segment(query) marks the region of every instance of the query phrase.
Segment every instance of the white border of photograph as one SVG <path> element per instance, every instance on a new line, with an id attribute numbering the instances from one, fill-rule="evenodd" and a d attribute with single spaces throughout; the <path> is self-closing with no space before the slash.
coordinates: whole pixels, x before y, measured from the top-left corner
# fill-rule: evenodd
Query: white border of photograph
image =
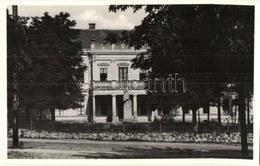
<path id="1" fill-rule="evenodd" d="M 1 8 L 0 12 L 1 22 L 0 28 L 1 36 L 1 40 L 0 44 L 1 54 L 0 58 L 1 68 L 0 72 L 1 74 L 0 88 L 1 92 L 0 109 L 0 132 L 1 130 L 0 139 L 0 157 L 1 155 L 0 164 L 10 164 L 15 165 L 26 164 L 30 165 L 41 164 L 48 165 L 46 164 L 67 165 L 237 165 L 259 165 L 259 134 L 260 130 L 259 126 L 260 108 L 260 79 L 259 75 L 260 71 L 260 57 L 259 52 L 260 43 L 259 39 L 260 35 L 259 31 L 260 29 L 259 23 L 260 19 L 260 2 L 256 0 L 202 0 L 204 1 L 184 0 L 173 1 L 167 0 L 154 1 L 148 0 L 134 0 L 130 1 L 120 0 L 95 0 L 88 1 L 84 0 L 62 0 L 64 1 L 56 0 L 41 0 L 43 1 L 35 0 L 5 0 L 1 0 Z M 109 5 L 112 4 L 223 4 L 246 5 L 255 5 L 255 43 L 254 66 L 254 101 L 253 105 L 254 115 L 254 133 L 253 156 L 253 160 L 233 159 L 122 159 L 75 159 L 50 159 L 46 160 L 42 159 L 7 159 L 7 89 L 6 52 L 6 10 L 7 6 L 12 5 L 62 5 Z"/>

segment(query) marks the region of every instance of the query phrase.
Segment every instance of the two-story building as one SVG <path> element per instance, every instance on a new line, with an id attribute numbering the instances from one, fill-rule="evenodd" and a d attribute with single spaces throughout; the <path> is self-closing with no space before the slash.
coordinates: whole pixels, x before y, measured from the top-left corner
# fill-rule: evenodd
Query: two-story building
<path id="1" fill-rule="evenodd" d="M 131 68 L 131 60 L 136 57 L 136 55 L 142 52 L 145 52 L 147 48 L 137 50 L 124 44 L 104 44 L 104 40 L 107 35 L 112 32 L 120 35 L 123 30 L 99 30 L 95 29 L 95 24 L 90 24 L 90 28 L 81 32 L 81 40 L 83 44 L 84 52 L 84 62 L 88 67 L 84 74 L 84 82 L 86 90 L 85 96 L 84 109 L 87 110 L 86 114 L 90 116 L 89 119 L 95 122 L 118 122 L 127 119 L 135 119 L 139 122 L 142 121 L 148 121 L 147 109 L 141 100 L 145 100 L 145 93 L 144 87 L 141 81 L 146 75 L 146 71 Z M 93 84 L 93 94 L 90 99 L 89 91 L 91 88 L 91 81 Z M 128 103 L 130 109 L 124 109 L 126 102 Z M 93 108 L 90 110 L 90 104 L 93 103 Z"/>

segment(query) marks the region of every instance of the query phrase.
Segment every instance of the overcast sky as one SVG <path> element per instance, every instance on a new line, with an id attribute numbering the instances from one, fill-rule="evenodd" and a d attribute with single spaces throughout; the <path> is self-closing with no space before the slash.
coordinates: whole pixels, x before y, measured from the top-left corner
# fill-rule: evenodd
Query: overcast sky
<path id="1" fill-rule="evenodd" d="M 111 12 L 108 11 L 108 6 L 101 5 L 91 6 L 90 5 L 86 6 L 54 6 L 48 5 L 44 6 L 40 5 L 42 6 L 18 6 L 18 14 L 21 16 L 42 16 L 44 12 L 49 12 L 49 14 L 53 16 L 54 15 L 59 13 L 60 12 L 69 12 L 71 15 L 71 19 L 75 20 L 77 23 L 76 28 L 83 29 L 88 29 L 88 23 L 92 22 L 96 23 L 96 29 L 133 29 L 134 27 L 135 26 L 140 24 L 142 19 L 146 16 L 146 14 L 143 10 L 136 12 L 138 13 L 133 13 L 132 9 L 130 9 L 124 12 L 119 12 L 115 13 Z M 12 9 L 11 11 L 11 6 L 8 7 L 11 15 Z"/>

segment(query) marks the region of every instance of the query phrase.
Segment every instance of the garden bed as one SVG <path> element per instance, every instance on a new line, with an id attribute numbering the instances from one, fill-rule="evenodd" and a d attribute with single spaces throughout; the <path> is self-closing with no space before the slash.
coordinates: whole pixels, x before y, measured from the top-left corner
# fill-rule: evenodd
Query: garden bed
<path id="1" fill-rule="evenodd" d="M 48 132 L 44 130 L 40 131 L 31 130 L 25 129 L 20 129 L 19 134 L 20 138 L 30 138 L 53 139 L 85 139 L 90 140 L 113 141 L 139 141 L 162 142 L 187 142 L 187 143 L 191 142 L 200 143 L 219 143 L 236 144 L 241 142 L 240 133 L 219 133 L 215 132 L 209 133 L 196 133 L 198 134 L 187 132 L 161 132 L 163 133 L 155 132 L 147 132 L 143 133 L 135 132 L 131 133 L 115 132 L 101 132 L 97 133 L 93 132 L 89 133 L 77 133 L 55 132 Z M 248 143 L 253 144 L 253 134 L 249 132 L 248 137 Z M 8 137 L 12 137 L 12 131 L 11 128 L 8 132 Z"/>

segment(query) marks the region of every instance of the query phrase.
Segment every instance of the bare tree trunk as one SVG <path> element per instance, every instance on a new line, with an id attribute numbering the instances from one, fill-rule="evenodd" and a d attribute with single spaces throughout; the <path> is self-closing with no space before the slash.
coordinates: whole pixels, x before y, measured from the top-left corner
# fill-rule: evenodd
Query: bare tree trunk
<path id="1" fill-rule="evenodd" d="M 238 108 L 239 107 L 235 106 L 235 115 L 234 116 L 235 120 L 235 124 L 237 124 L 237 118 Z M 239 122 L 238 121 L 238 123 L 239 123 Z"/>
<path id="2" fill-rule="evenodd" d="M 210 121 L 210 106 L 208 104 L 205 108 L 207 109 L 207 120 L 209 124 Z"/>
<path id="3" fill-rule="evenodd" d="M 19 97 L 17 93 L 18 89 L 17 88 L 17 73 L 13 72 L 12 73 L 12 82 L 14 86 L 13 104 L 12 113 L 13 111 L 13 142 L 13 146 L 14 148 L 18 148 L 19 146 L 19 130 L 18 123 L 19 109 L 18 111 L 19 103 Z M 18 13 L 18 9 L 17 5 L 13 5 L 12 8 L 13 14 L 13 18 L 16 26 L 15 28 L 16 30 L 17 25 Z M 16 58 L 15 56 L 14 58 Z"/>
<path id="4" fill-rule="evenodd" d="M 192 109 L 192 123 L 195 124 L 196 124 L 197 120 L 196 115 L 197 109 Z"/>
<path id="5" fill-rule="evenodd" d="M 249 93 L 248 91 L 247 104 L 247 123 L 249 127 L 250 124 L 250 98 Z"/>
<path id="6" fill-rule="evenodd" d="M 218 122 L 221 127 L 221 110 L 220 105 L 221 107 L 220 98 L 219 96 L 218 101 L 218 108 L 217 106 L 218 110 Z"/>
<path id="7" fill-rule="evenodd" d="M 248 151 L 247 134 L 246 118 L 245 113 L 246 109 L 245 96 L 245 84 L 244 86 L 243 84 L 239 86 L 239 114 L 240 128 L 241 140 L 242 156 L 244 158 L 248 158 Z"/>
<path id="8" fill-rule="evenodd" d="M 13 111 L 13 125 L 12 123 L 13 127 L 13 148 L 18 148 L 19 146 L 19 131 L 18 122 L 18 118 L 19 114 L 18 107 L 14 106 Z M 18 104 L 17 103 L 16 95 L 13 97 L 15 98 L 14 101 L 14 105 Z"/>
<path id="9" fill-rule="evenodd" d="M 233 107 L 232 102 L 232 98 L 229 98 L 229 110 L 231 118 L 231 124 L 233 127 L 234 120 Z"/>
<path id="10" fill-rule="evenodd" d="M 55 108 L 53 106 L 51 109 L 50 107 L 51 117 L 51 121 L 55 121 Z"/>
<path id="11" fill-rule="evenodd" d="M 182 118 L 182 122 L 185 123 L 185 113 L 183 112 Z"/>
<path id="12" fill-rule="evenodd" d="M 19 98 L 17 94 L 17 77 L 16 73 L 13 73 L 12 80 L 13 78 L 14 90 L 13 100 L 12 111 L 13 119 L 12 123 L 13 131 L 13 146 L 14 148 L 18 148 L 19 146 L 19 129 L 18 125 L 19 109 Z"/>
<path id="13" fill-rule="evenodd" d="M 197 109 L 192 109 L 192 120 L 193 128 L 194 132 L 197 132 L 197 119 L 196 115 Z"/>
<path id="14" fill-rule="evenodd" d="M 185 114 L 187 110 L 185 109 L 187 108 L 182 107 L 183 114 L 182 115 L 182 122 L 185 123 Z"/>

